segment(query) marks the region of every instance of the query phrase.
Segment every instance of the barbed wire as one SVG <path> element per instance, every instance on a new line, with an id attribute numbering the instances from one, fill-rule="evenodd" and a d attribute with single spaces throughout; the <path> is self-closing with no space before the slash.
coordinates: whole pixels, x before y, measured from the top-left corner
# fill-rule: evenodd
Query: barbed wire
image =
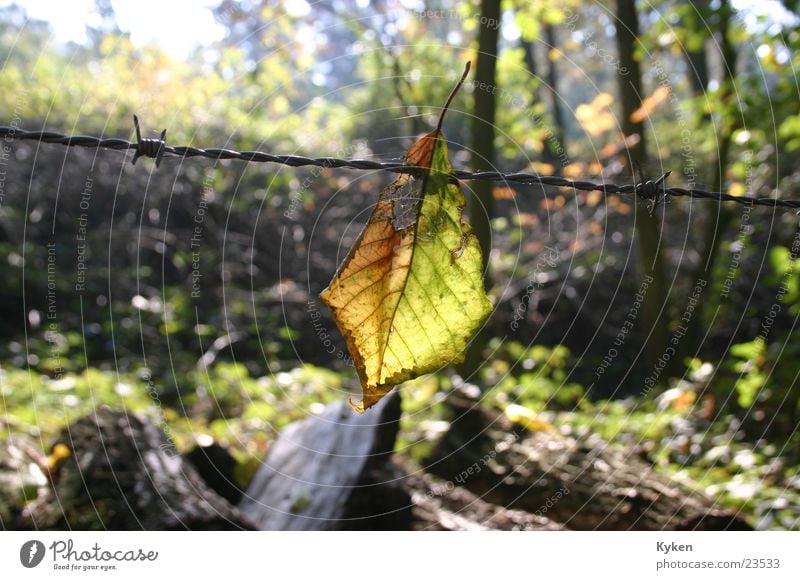
<path id="1" fill-rule="evenodd" d="M 364 159 L 341 159 L 329 157 L 309 157 L 294 155 L 278 155 L 257 151 L 239 151 L 221 148 L 204 149 L 190 146 L 174 146 L 166 144 L 166 130 L 162 131 L 159 138 L 142 138 L 138 118 L 134 115 L 134 123 L 137 141 L 118 138 L 104 138 L 82 135 L 72 136 L 50 131 L 31 131 L 9 126 L 0 126 L 0 138 L 16 140 L 29 140 L 45 143 L 88 148 L 100 148 L 135 152 L 132 161 L 133 165 L 141 157 L 154 158 L 157 168 L 165 156 L 185 158 L 202 157 L 217 160 L 237 160 L 260 163 L 273 163 L 294 167 L 312 166 L 324 168 L 345 168 L 359 170 L 377 170 L 395 173 L 418 173 L 421 168 L 399 162 L 382 162 Z M 558 176 L 524 172 L 504 173 L 496 171 L 481 171 L 473 172 L 454 170 L 453 175 L 459 180 L 483 180 L 567 188 L 586 192 L 597 191 L 607 195 L 629 195 L 652 200 L 654 210 L 661 197 L 686 197 L 751 205 L 800 209 L 800 200 L 789 200 L 766 197 L 737 196 L 724 192 L 711 192 L 700 189 L 687 189 L 679 187 L 666 187 L 665 182 L 671 172 L 667 172 L 655 180 L 640 178 L 639 183 L 627 184 L 596 183 L 583 180 L 571 180 Z"/>

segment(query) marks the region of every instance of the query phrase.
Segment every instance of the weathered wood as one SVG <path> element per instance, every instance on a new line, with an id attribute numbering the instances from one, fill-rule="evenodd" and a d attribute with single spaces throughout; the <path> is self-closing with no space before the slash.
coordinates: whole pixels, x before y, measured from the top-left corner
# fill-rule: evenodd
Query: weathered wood
<path id="1" fill-rule="evenodd" d="M 391 459 L 400 417 L 400 395 L 392 394 L 362 415 L 355 413 L 344 400 L 329 406 L 323 413 L 288 426 L 273 445 L 263 465 L 240 504 L 240 508 L 261 530 L 556 530 L 562 527 L 545 518 L 487 503 L 468 491 L 426 474 L 409 475 Z"/>
<path id="2" fill-rule="evenodd" d="M 197 446 L 186 454 L 185 458 L 197 471 L 207 485 L 218 494 L 234 506 L 240 500 L 243 492 L 235 483 L 236 460 L 227 449 L 215 442 L 206 446 Z"/>
<path id="3" fill-rule="evenodd" d="M 268 455 L 239 504 L 239 508 L 261 530 L 312 530 L 374 527 L 374 523 L 366 525 L 365 521 L 386 514 L 402 512 L 402 506 L 407 504 L 397 486 L 387 482 L 372 481 L 370 472 L 382 472 L 390 458 L 399 425 L 400 411 L 400 395 L 392 394 L 363 414 L 358 414 L 344 400 L 330 405 L 320 414 L 292 424 L 285 428 L 271 448 Z"/>
<path id="4" fill-rule="evenodd" d="M 484 501 L 466 489 L 438 479 L 428 474 L 407 476 L 403 481 L 404 487 L 409 490 L 413 507 L 414 530 L 482 531 L 491 530 L 522 531 L 559 531 L 565 528 L 543 516 L 539 516 L 518 510 L 510 510 Z"/>
<path id="5" fill-rule="evenodd" d="M 737 513 L 718 505 L 702 489 L 678 482 L 654 471 L 651 466 L 635 453 L 600 442 L 591 445 L 551 432 L 529 433 L 515 429 L 504 417 L 479 408 L 471 401 L 456 401 L 452 402 L 458 413 L 452 422 L 461 428 L 449 430 L 427 461 L 427 470 L 449 481 L 460 483 L 488 502 L 548 517 L 571 530 L 745 530 L 751 529 Z"/>
<path id="6" fill-rule="evenodd" d="M 25 436 L 13 435 L 7 439 L 0 441 L 0 530 L 24 529 L 21 519 L 22 509 L 25 503 L 36 498 L 47 482 L 45 474 L 33 460 L 32 456 L 37 443 Z"/>
<path id="7" fill-rule="evenodd" d="M 107 530 L 208 530 L 253 529 L 238 511 L 206 485 L 191 464 L 183 460 L 163 431 L 148 420 L 124 413 L 102 409 L 77 421 L 63 431 L 56 444 L 67 446 L 70 454 L 54 468 L 52 488 L 31 507 L 28 513 L 32 526 L 41 529 Z"/>

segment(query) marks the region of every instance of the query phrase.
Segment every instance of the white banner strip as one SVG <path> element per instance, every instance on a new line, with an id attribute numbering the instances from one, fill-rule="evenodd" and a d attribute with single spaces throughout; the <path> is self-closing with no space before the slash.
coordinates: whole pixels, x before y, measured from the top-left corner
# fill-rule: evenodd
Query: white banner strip
<path id="1" fill-rule="evenodd" d="M 164 578 L 209 579 L 292 578 L 397 580 L 451 578 L 570 578 L 606 576 L 617 579 L 670 578 L 771 579 L 800 578 L 799 534 L 795 532 L 433 532 L 105 532 L 0 532 L 0 578 L 27 579 L 68 577 L 121 579 Z"/>

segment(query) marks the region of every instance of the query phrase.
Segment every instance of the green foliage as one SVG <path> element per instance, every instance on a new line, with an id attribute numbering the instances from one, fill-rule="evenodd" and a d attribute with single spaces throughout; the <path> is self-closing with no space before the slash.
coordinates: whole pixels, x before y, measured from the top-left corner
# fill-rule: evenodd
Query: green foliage
<path id="1" fill-rule="evenodd" d="M 581 404 L 584 399 L 584 388 L 579 384 L 568 381 L 569 369 L 573 366 L 569 351 L 565 346 L 548 347 L 541 345 L 526 346 L 509 340 L 499 349 L 499 340 L 491 342 L 489 348 L 496 353 L 481 370 L 481 383 L 494 385 L 487 395 L 497 406 L 515 402 L 538 412 L 547 409 L 569 409 Z"/>
<path id="2" fill-rule="evenodd" d="M 791 365 L 782 362 L 786 359 L 795 360 L 800 354 L 800 344 L 789 335 L 780 337 L 773 342 L 767 343 L 762 337 L 750 342 L 733 345 L 729 357 L 722 362 L 713 390 L 722 398 L 732 392 L 736 394 L 736 401 L 748 421 L 755 422 L 755 427 L 761 429 L 763 434 L 769 432 L 786 436 L 794 431 L 796 418 L 800 415 L 800 394 L 797 388 L 797 370 Z"/>
<path id="3" fill-rule="evenodd" d="M 11 431 L 26 434 L 46 442 L 52 439 L 64 426 L 99 407 L 106 406 L 125 409 L 131 412 L 151 411 L 153 402 L 141 382 L 131 377 L 118 377 L 111 373 L 89 368 L 82 372 L 68 373 L 56 379 L 31 371 L 0 369 L 0 423 L 6 423 L 6 428 L 0 430 L 0 437 L 6 437 Z"/>
<path id="4" fill-rule="evenodd" d="M 243 365 L 223 362 L 206 369 L 198 369 L 188 376 L 179 402 L 173 406 L 166 404 L 158 393 L 163 390 L 148 371 L 123 375 L 91 368 L 79 373 L 68 372 L 56 380 L 32 371 L 0 370 L 0 440 L 12 434 L 31 436 L 41 442 L 43 455 L 48 454 L 53 440 L 62 429 L 75 420 L 104 406 L 146 416 L 164 429 L 180 451 L 187 451 L 200 442 L 215 441 L 230 449 L 237 461 L 237 475 L 244 486 L 261 462 L 268 445 L 283 427 L 322 409 L 324 405 L 345 396 L 341 374 L 308 365 L 266 376 L 252 377 Z"/>
<path id="5" fill-rule="evenodd" d="M 793 258 L 790 248 L 783 246 L 776 246 L 770 249 L 769 258 L 773 274 L 768 280 L 777 291 L 776 300 L 780 303 L 782 308 L 788 308 L 792 314 L 800 314 L 800 272 L 796 267 L 797 258 Z"/>

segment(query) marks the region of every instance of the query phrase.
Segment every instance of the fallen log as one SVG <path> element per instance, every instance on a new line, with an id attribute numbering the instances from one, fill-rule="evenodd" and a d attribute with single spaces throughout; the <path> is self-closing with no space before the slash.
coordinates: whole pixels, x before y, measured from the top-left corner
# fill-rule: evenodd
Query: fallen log
<path id="1" fill-rule="evenodd" d="M 426 470 L 448 481 L 463 485 L 486 501 L 506 507 L 544 516 L 574 530 L 752 530 L 739 514 L 719 505 L 699 487 L 677 481 L 657 472 L 636 453 L 600 442 L 589 444 L 549 431 L 528 432 L 513 425 L 503 416 L 480 407 L 473 401 L 452 397 L 450 402 L 455 413 L 449 429 L 425 463 Z"/>
<path id="2" fill-rule="evenodd" d="M 457 487 L 428 474 L 406 476 L 403 487 L 409 491 L 412 503 L 413 529 L 431 531 L 484 531 L 493 530 L 516 531 L 559 531 L 565 529 L 562 525 L 554 522 L 543 516 L 539 516 L 519 510 L 512 510 L 484 501 L 463 487 Z"/>

